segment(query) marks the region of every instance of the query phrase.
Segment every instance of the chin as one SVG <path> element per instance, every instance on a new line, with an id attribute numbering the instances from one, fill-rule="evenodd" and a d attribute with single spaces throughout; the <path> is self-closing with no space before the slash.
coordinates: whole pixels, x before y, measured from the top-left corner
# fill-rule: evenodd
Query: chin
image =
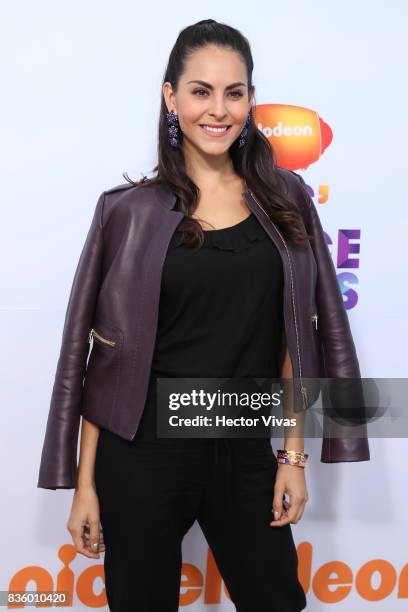
<path id="1" fill-rule="evenodd" d="M 201 151 L 207 155 L 210 156 L 219 156 L 224 155 L 228 152 L 229 148 L 230 147 L 216 148 L 208 148 L 208 149 L 200 147 Z"/>
<path id="2" fill-rule="evenodd" d="M 195 147 L 207 155 L 212 155 L 217 156 L 225 154 L 229 149 L 232 143 L 223 143 L 221 146 L 221 143 L 209 143 L 195 142 L 194 145 Z"/>

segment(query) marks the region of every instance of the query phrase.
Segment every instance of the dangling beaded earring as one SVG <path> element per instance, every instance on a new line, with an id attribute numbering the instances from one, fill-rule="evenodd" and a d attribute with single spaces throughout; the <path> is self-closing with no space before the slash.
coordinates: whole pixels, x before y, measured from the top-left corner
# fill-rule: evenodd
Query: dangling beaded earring
<path id="1" fill-rule="evenodd" d="M 249 111 L 243 130 L 241 131 L 239 143 L 239 148 L 240 148 L 245 145 L 247 141 L 248 129 L 251 119 L 251 111 Z"/>
<path id="2" fill-rule="evenodd" d="M 170 145 L 174 148 L 178 148 L 179 143 L 178 138 L 179 125 L 177 116 L 172 109 L 170 112 L 166 112 L 166 117 L 168 125 L 168 136 Z"/>

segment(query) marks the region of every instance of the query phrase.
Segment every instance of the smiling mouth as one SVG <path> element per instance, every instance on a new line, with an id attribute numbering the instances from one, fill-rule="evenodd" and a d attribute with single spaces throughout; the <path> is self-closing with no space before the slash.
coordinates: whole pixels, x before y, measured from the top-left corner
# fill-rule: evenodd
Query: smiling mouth
<path id="1" fill-rule="evenodd" d="M 205 124 L 200 124 L 200 128 L 207 134 L 211 136 L 222 136 L 227 133 L 231 126 L 216 127 L 212 127 Z"/>

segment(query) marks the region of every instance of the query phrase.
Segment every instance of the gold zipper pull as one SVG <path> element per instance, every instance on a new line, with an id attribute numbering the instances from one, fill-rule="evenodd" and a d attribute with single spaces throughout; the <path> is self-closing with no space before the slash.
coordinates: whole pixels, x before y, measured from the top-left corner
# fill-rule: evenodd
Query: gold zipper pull
<path id="1" fill-rule="evenodd" d="M 116 345 L 116 341 L 111 340 L 106 338 L 101 335 L 94 329 L 92 329 L 92 332 L 95 339 L 96 337 L 96 340 L 113 347 Z"/>
<path id="2" fill-rule="evenodd" d="M 308 407 L 308 403 L 307 388 L 301 384 L 301 391 L 303 399 L 303 403 L 306 410 Z"/>
<path id="3" fill-rule="evenodd" d="M 318 314 L 316 313 L 314 314 L 313 314 L 311 318 L 312 318 L 312 322 L 313 320 L 315 324 L 315 328 L 317 331 L 318 327 Z"/>

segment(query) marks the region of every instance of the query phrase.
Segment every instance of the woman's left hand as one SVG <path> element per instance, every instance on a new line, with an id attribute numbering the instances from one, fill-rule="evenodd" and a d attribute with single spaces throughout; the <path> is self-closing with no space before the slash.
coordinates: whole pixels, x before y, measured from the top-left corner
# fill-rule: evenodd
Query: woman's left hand
<path id="1" fill-rule="evenodd" d="M 304 469 L 295 465 L 285 464 L 279 464 L 277 470 L 274 489 L 274 496 L 272 508 L 275 519 L 269 525 L 278 527 L 291 523 L 297 523 L 303 515 L 305 505 L 308 500 L 308 496 L 305 479 Z M 290 496 L 290 502 L 283 499 L 285 492 Z"/>

